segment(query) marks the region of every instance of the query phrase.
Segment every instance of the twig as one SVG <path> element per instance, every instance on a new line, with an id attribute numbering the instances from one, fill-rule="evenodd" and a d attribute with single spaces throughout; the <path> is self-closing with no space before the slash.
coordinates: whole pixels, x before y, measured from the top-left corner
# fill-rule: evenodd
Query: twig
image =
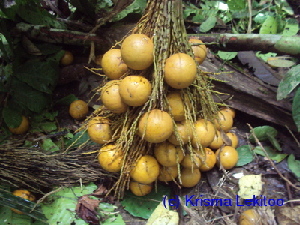
<path id="1" fill-rule="evenodd" d="M 285 126 L 294 139 L 298 146 L 299 147 L 300 147 L 300 143 L 293 133 L 286 124 Z"/>
<path id="2" fill-rule="evenodd" d="M 61 190 L 63 188 L 61 187 L 58 188 L 46 194 L 41 198 L 40 198 L 32 209 L 33 212 L 34 210 L 40 203 L 44 201 L 44 199 L 48 197 L 48 196 L 57 192 Z"/>
<path id="3" fill-rule="evenodd" d="M 247 31 L 248 34 L 251 34 L 252 28 L 252 4 L 251 0 L 247 0 L 248 4 L 249 17 L 249 21 Z"/>
<path id="4" fill-rule="evenodd" d="M 300 188 L 296 186 L 288 179 L 282 175 L 282 174 L 275 165 L 273 161 L 270 158 L 268 154 L 258 139 L 253 131 L 253 129 L 251 125 L 249 124 L 247 124 L 249 127 L 256 142 L 262 149 L 266 155 L 267 158 L 270 162 L 272 166 L 276 171 L 280 177 L 284 180 L 291 186 L 298 190 L 300 190 Z"/>

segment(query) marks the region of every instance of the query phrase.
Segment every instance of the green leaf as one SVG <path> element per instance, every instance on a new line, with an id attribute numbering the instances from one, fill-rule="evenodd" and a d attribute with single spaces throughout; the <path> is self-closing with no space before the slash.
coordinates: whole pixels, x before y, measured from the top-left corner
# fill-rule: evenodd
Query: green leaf
<path id="1" fill-rule="evenodd" d="M 300 88 L 298 88 L 293 99 L 292 108 L 292 115 L 299 132 L 300 132 Z"/>
<path id="2" fill-rule="evenodd" d="M 165 195 L 169 196 L 170 194 L 170 188 L 159 184 L 157 186 L 157 192 L 154 190 L 149 194 L 145 196 L 136 196 L 129 191 L 127 191 L 126 190 L 124 199 L 121 203 L 125 210 L 129 212 L 132 215 L 136 217 L 141 217 L 145 219 L 148 219 L 157 206 L 161 203 L 163 198 Z"/>
<path id="3" fill-rule="evenodd" d="M 110 212 L 114 212 L 117 207 L 116 206 L 105 202 L 101 202 L 99 205 L 100 210 L 101 208 L 100 215 L 103 218 L 107 218 L 105 221 L 101 222 L 101 225 L 125 225 L 125 223 L 121 215 L 119 214 L 115 214 Z"/>
<path id="4" fill-rule="evenodd" d="M 32 221 L 31 217 L 30 217 L 25 214 L 17 214 L 10 210 L 12 209 L 9 208 L 4 206 L 0 206 L 0 220 L 2 225 L 19 225 L 17 224 L 24 225 L 32 225 Z M 45 225 L 44 223 L 43 225 Z"/>
<path id="5" fill-rule="evenodd" d="M 253 152 L 259 155 L 266 156 L 268 155 L 270 159 L 274 160 L 277 163 L 281 162 L 282 160 L 286 158 L 288 154 L 284 154 L 278 153 L 272 148 L 268 146 L 264 146 L 264 148 L 266 152 L 266 154 L 260 146 L 258 146 L 253 149 Z"/>
<path id="6" fill-rule="evenodd" d="M 293 172 L 300 182 L 300 160 L 296 160 L 294 155 L 292 154 L 290 155 L 289 156 L 287 161 L 289 169 Z"/>
<path id="7" fill-rule="evenodd" d="M 90 185 L 80 187 L 64 188 L 60 191 L 51 195 L 49 197 L 47 202 L 43 202 L 42 209 L 45 215 L 48 220 L 48 224 L 55 225 L 69 225 L 73 223 L 77 224 L 88 225 L 82 220 L 77 218 L 75 211 L 77 203 L 77 199 L 81 196 L 92 193 L 97 188 L 95 184 L 88 184 Z"/>
<path id="8" fill-rule="evenodd" d="M 287 19 L 286 22 L 284 29 L 282 34 L 286 36 L 292 36 L 297 34 L 299 30 L 299 25 L 297 20 L 295 19 Z"/>
<path id="9" fill-rule="evenodd" d="M 237 53 L 238 52 L 230 52 L 218 51 L 217 54 L 220 58 L 226 61 L 228 61 L 236 57 Z"/>
<path id="10" fill-rule="evenodd" d="M 244 10 L 246 6 L 246 1 L 244 0 L 227 0 L 227 3 L 230 10 Z"/>
<path id="11" fill-rule="evenodd" d="M 255 142 L 255 137 L 254 139 L 253 133 L 253 131 L 256 137 L 257 137 L 259 141 L 264 141 L 268 140 L 269 136 L 269 135 L 274 136 L 278 135 L 277 134 L 277 130 L 274 128 L 270 126 L 259 126 L 261 127 L 256 127 L 252 130 L 249 138 L 251 142 Z"/>
<path id="12" fill-rule="evenodd" d="M 11 90 L 12 100 L 20 105 L 20 106 L 35 112 L 39 113 L 49 105 L 50 105 L 49 96 L 43 93 L 33 89 L 33 88 L 27 85 L 27 84 L 16 79 L 15 78 L 12 82 Z"/>
<path id="13" fill-rule="evenodd" d="M 277 34 L 277 21 L 273 16 L 269 16 L 262 25 L 259 31 L 259 34 Z"/>
<path id="14" fill-rule="evenodd" d="M 10 211 L 10 208 L 14 208 L 18 210 L 23 212 L 29 216 L 41 221 L 46 222 L 46 218 L 41 211 L 40 205 L 36 207 L 36 203 L 35 203 L 13 195 L 7 191 L 0 189 L 0 205 L 2 206 L 6 206 Z M 22 223 L 18 223 L 10 224 L 8 222 L 8 225 L 22 225 Z M 13 217 L 15 217 L 15 215 L 11 214 L 9 218 L 13 220 Z M 23 218 L 16 218 L 19 222 Z M 34 211 L 31 210 L 35 207 Z M 0 220 L 2 222 L 6 220 Z"/>
<path id="15" fill-rule="evenodd" d="M 59 21 L 52 15 L 47 11 L 41 7 L 36 3 L 31 2 L 29 3 L 20 5 L 17 12 L 20 17 L 27 22 L 31 24 L 48 26 L 60 29 L 66 29 L 66 28 L 65 24 Z"/>
<path id="16" fill-rule="evenodd" d="M 266 62 L 267 62 L 269 58 L 277 56 L 277 53 L 270 52 L 266 53 L 263 53 L 259 51 L 260 52 L 256 52 L 256 56 L 261 59 L 265 61 Z"/>
<path id="17" fill-rule="evenodd" d="M 199 28 L 200 28 L 200 32 L 207 32 L 212 29 L 215 25 L 217 21 L 217 17 L 213 16 L 209 16 L 206 21 L 205 21 L 201 24 Z"/>
<path id="18" fill-rule="evenodd" d="M 277 100 L 281 100 L 287 97 L 287 95 L 291 93 L 300 83 L 300 75 L 299 77 L 300 71 L 300 64 L 298 64 L 298 65 L 292 68 L 286 73 L 284 77 L 279 84 L 277 91 Z"/>
<path id="19" fill-rule="evenodd" d="M 89 141 L 90 139 L 87 131 L 81 131 L 77 133 L 72 137 L 74 138 L 66 140 L 65 145 L 68 146 L 72 145 L 73 147 L 77 147 Z M 97 145 L 94 143 L 92 143 L 92 145 Z"/>
<path id="20" fill-rule="evenodd" d="M 259 127 L 255 127 L 251 132 L 249 139 L 250 141 L 255 142 L 255 137 L 254 139 L 253 133 L 253 131 L 255 135 L 259 141 L 265 141 L 269 140 L 270 142 L 277 150 L 281 151 L 281 148 L 276 138 L 277 134 L 277 130 L 274 128 L 270 126 L 261 126 Z"/>
<path id="21" fill-rule="evenodd" d="M 62 47 L 60 46 L 55 45 L 47 43 L 35 43 L 35 46 L 40 50 L 43 55 L 50 55 L 56 53 L 57 53 L 62 50 Z"/>
<path id="22" fill-rule="evenodd" d="M 71 94 L 67 96 L 62 98 L 63 99 L 58 100 L 55 104 L 69 105 L 74 101 L 79 99 L 73 94 Z"/>
<path id="23" fill-rule="evenodd" d="M 238 153 L 239 156 L 238 161 L 236 165 L 237 166 L 243 166 L 253 161 L 254 157 L 254 154 L 253 154 L 251 146 L 247 145 L 242 145 L 244 146 L 241 146 L 236 149 Z"/>
<path id="24" fill-rule="evenodd" d="M 55 122 L 45 122 L 41 124 L 40 125 L 41 129 L 45 132 L 49 133 L 53 131 L 57 130 L 57 127 Z"/>
<path id="25" fill-rule="evenodd" d="M 48 59 L 47 61 L 36 60 L 32 60 L 20 65 L 16 68 L 15 67 L 14 73 L 21 81 L 25 82 L 29 85 L 35 89 L 46 93 L 51 94 L 55 86 L 58 76 L 58 62 L 56 66 L 53 61 Z"/>
<path id="26" fill-rule="evenodd" d="M 3 112 L 2 110 L 4 120 L 7 126 L 10 127 L 15 128 L 19 126 L 21 124 L 22 120 L 22 115 L 14 110 L 8 107 L 4 107 Z"/>
<path id="27" fill-rule="evenodd" d="M 275 67 L 281 68 L 286 67 L 291 67 L 295 65 L 295 62 L 291 60 L 286 59 L 288 58 L 283 58 L 275 57 L 273 58 L 269 58 L 268 61 L 267 61 L 270 66 Z"/>
<path id="28" fill-rule="evenodd" d="M 119 13 L 113 18 L 112 22 L 118 21 L 126 17 L 128 14 L 133 13 L 137 13 L 142 14 L 147 4 L 147 0 L 135 0 L 135 1 Z"/>
<path id="29" fill-rule="evenodd" d="M 42 148 L 46 151 L 50 151 L 52 152 L 59 151 L 59 147 L 50 139 L 44 139 L 43 141 Z"/>

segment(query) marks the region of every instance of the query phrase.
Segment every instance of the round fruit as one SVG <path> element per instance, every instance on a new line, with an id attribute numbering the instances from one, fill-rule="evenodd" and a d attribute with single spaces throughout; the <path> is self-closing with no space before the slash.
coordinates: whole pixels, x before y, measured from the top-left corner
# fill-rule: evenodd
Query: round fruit
<path id="1" fill-rule="evenodd" d="M 216 133 L 213 140 L 210 144 L 209 147 L 213 149 L 217 149 L 221 147 L 223 144 L 223 139 L 221 134 L 220 131 L 216 131 Z"/>
<path id="2" fill-rule="evenodd" d="M 103 71 L 108 78 L 113 79 L 118 79 L 123 75 L 124 75 L 127 70 L 127 65 L 122 61 L 121 54 L 121 50 L 119 49 L 111 49 L 103 55 L 101 62 L 101 64 Z"/>
<path id="3" fill-rule="evenodd" d="M 85 118 L 88 113 L 88 105 L 85 101 L 81 100 L 74 100 L 70 105 L 69 109 L 69 113 L 71 116 L 73 118 L 77 120 L 81 120 Z"/>
<path id="4" fill-rule="evenodd" d="M 102 89 L 100 98 L 104 106 L 108 109 L 114 113 L 121 113 L 126 112 L 128 107 L 122 100 L 119 93 L 119 81 L 113 81 L 115 80 L 108 82 Z"/>
<path id="5" fill-rule="evenodd" d="M 149 184 L 155 181 L 159 175 L 160 169 L 159 165 L 156 159 L 153 157 L 149 155 L 145 155 L 138 159 L 134 167 L 131 171 L 130 173 L 130 177 L 136 181 L 143 184 Z"/>
<path id="6" fill-rule="evenodd" d="M 190 154 L 186 154 L 183 159 L 181 163 L 181 165 L 185 168 L 198 168 L 202 165 L 202 161 L 200 157 L 201 156 L 200 152 L 195 152 L 197 153 Z"/>
<path id="7" fill-rule="evenodd" d="M 121 81 L 119 85 L 119 93 L 124 103 L 125 103 L 130 106 L 141 106 L 145 103 L 146 103 L 151 93 L 151 84 L 145 77 L 141 76 L 128 76 L 121 80 Z"/>
<path id="8" fill-rule="evenodd" d="M 60 61 L 60 64 L 63 65 L 69 65 L 73 63 L 74 59 L 73 54 L 69 51 L 65 51 L 64 55 L 63 56 Z"/>
<path id="9" fill-rule="evenodd" d="M 108 142 L 112 138 L 112 134 L 111 129 L 109 124 L 109 120 L 103 117 L 96 117 L 92 119 L 91 119 L 88 124 L 88 134 L 91 140 L 99 144 L 104 144 Z"/>
<path id="10" fill-rule="evenodd" d="M 17 196 L 30 201 L 33 202 L 35 201 L 35 197 L 30 191 L 26 190 L 15 190 L 12 194 L 15 196 Z M 22 214 L 24 213 L 20 211 L 13 208 L 11 208 L 12 211 L 18 214 Z"/>
<path id="11" fill-rule="evenodd" d="M 122 150 L 118 147 L 115 145 L 107 145 L 103 147 L 102 147 L 99 152 L 98 159 L 99 162 L 102 167 L 109 172 L 118 172 L 121 170 L 123 162 L 124 156 L 123 158 Z"/>
<path id="12" fill-rule="evenodd" d="M 147 112 L 140 118 L 138 126 L 138 130 L 139 136 L 143 138 L 147 141 L 153 143 L 159 143 L 164 141 L 170 137 L 173 131 L 173 121 L 170 115 L 166 112 L 162 111 L 158 109 L 154 109 L 148 112 Z"/>
<path id="13" fill-rule="evenodd" d="M 170 111 L 170 113 L 173 117 L 175 121 L 183 121 L 185 118 L 184 104 L 182 100 L 180 92 L 172 92 L 167 95 L 167 100 L 169 105 Z"/>
<path id="14" fill-rule="evenodd" d="M 169 138 L 168 141 L 171 143 L 175 145 L 180 145 L 180 138 L 181 140 L 183 145 L 188 143 L 188 142 L 192 137 L 192 129 L 190 123 L 186 121 L 183 121 L 185 122 L 175 124 L 177 125 L 177 129 L 178 135 L 179 137 L 176 136 L 175 129 L 174 130 L 172 134 Z"/>
<path id="15" fill-rule="evenodd" d="M 199 169 L 192 168 L 194 169 L 188 168 L 183 168 L 181 171 L 181 186 L 186 187 L 193 187 L 198 184 L 201 178 L 201 174 L 199 170 Z"/>
<path id="16" fill-rule="evenodd" d="M 178 173 L 178 167 L 176 166 L 168 167 L 164 167 L 164 166 L 160 168 L 160 173 L 158 177 L 158 180 L 161 181 L 167 182 L 169 181 L 173 181 L 176 177 L 177 179 Z"/>
<path id="17" fill-rule="evenodd" d="M 121 52 L 122 58 L 124 61 L 128 66 L 130 68 L 134 70 L 143 70 L 147 68 L 153 63 L 154 57 L 154 45 L 151 39 L 147 36 L 143 34 L 132 34 L 125 38 L 124 40 L 121 47 Z"/>
<path id="18" fill-rule="evenodd" d="M 207 147 L 213 140 L 216 132 L 214 127 L 212 123 L 203 119 L 199 119 L 201 120 L 197 120 L 194 126 L 195 126 L 195 133 L 192 140 L 192 143 L 194 147 L 198 148 L 198 145 L 202 145 L 202 147 Z"/>
<path id="19" fill-rule="evenodd" d="M 220 166 L 220 163 L 224 169 L 231 169 L 235 166 L 238 161 L 238 153 L 235 148 L 234 148 L 230 146 L 224 146 L 224 147 L 217 150 L 215 154 L 216 154 L 217 160 L 218 165 Z"/>
<path id="20" fill-rule="evenodd" d="M 212 169 L 216 163 L 217 160 L 216 157 L 215 153 L 209 148 L 205 148 L 204 150 L 206 155 L 205 160 L 200 167 L 201 168 L 199 168 L 201 172 L 203 172 L 208 171 Z"/>
<path id="21" fill-rule="evenodd" d="M 227 112 L 231 114 L 233 119 L 234 117 L 235 119 L 235 109 L 226 107 L 223 107 L 219 110 L 222 112 Z"/>
<path id="22" fill-rule="evenodd" d="M 171 56 L 166 60 L 164 77 L 167 84 L 174 88 L 179 89 L 188 87 L 189 85 L 193 83 L 196 78 L 197 70 L 197 66 L 193 58 L 186 54 L 182 53 L 178 53 Z"/>
<path id="23" fill-rule="evenodd" d="M 182 149 L 179 147 L 175 147 L 174 145 L 167 142 L 163 142 L 156 145 L 154 149 L 154 155 L 157 160 L 161 165 L 169 167 L 171 166 L 175 166 L 181 162 L 184 156 Z"/>
<path id="24" fill-rule="evenodd" d="M 144 196 L 150 193 L 152 189 L 152 185 L 150 184 L 145 184 L 139 183 L 135 181 L 130 181 L 129 187 L 132 193 L 137 196 Z"/>
<path id="25" fill-rule="evenodd" d="M 207 49 L 205 45 L 198 45 L 196 46 L 191 46 L 192 48 L 195 59 L 195 61 L 196 61 L 200 64 L 204 61 L 207 55 Z M 197 39 L 191 39 L 193 38 L 189 39 L 189 43 L 204 43 L 201 40 Z"/>
<path id="26" fill-rule="evenodd" d="M 261 225 L 262 223 L 262 221 L 260 215 L 253 209 L 248 209 L 241 213 L 239 220 L 239 225 Z"/>
<path id="27" fill-rule="evenodd" d="M 217 116 L 219 118 L 216 121 L 216 127 L 219 131 L 220 129 L 226 132 L 230 130 L 232 128 L 233 124 L 233 120 L 232 116 L 230 112 L 220 111 Z"/>
<path id="28" fill-rule="evenodd" d="M 23 134 L 27 132 L 29 128 L 29 122 L 28 118 L 22 115 L 22 118 L 21 123 L 18 127 L 12 128 L 14 127 L 9 127 L 10 132 L 14 134 Z"/>
<path id="29" fill-rule="evenodd" d="M 233 148 L 237 148 L 239 141 L 237 135 L 233 133 L 226 133 L 226 135 L 231 141 L 231 145 Z"/>

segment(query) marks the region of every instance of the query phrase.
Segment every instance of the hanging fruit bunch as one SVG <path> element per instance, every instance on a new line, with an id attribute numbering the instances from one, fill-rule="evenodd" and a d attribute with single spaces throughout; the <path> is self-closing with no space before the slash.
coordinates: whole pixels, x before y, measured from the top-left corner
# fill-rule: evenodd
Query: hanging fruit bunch
<path id="1" fill-rule="evenodd" d="M 103 105 L 93 113 L 88 122 L 88 133 L 92 141 L 102 145 L 98 155 L 99 162 L 104 169 L 111 172 L 120 172 L 120 176 L 113 189 L 118 197 L 122 197 L 125 189 L 129 189 L 137 195 L 144 195 L 150 192 L 153 184 L 157 179 L 161 181 L 176 181 L 180 186 L 191 187 L 197 184 L 201 178 L 200 167 L 210 156 L 205 149 L 213 142 L 218 124 L 217 114 L 218 108 L 213 99 L 210 80 L 197 66 L 206 58 L 206 46 L 200 45 L 191 47 L 185 31 L 182 12 L 182 0 L 157 0 L 149 1 L 144 15 L 129 35 L 113 48 L 104 54 L 101 60 L 101 65 L 107 78 L 99 90 L 100 99 Z"/>

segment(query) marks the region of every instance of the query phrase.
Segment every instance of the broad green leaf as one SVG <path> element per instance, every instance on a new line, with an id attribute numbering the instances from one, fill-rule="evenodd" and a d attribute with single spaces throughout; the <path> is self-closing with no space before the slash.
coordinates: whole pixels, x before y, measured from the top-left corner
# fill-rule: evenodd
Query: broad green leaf
<path id="1" fill-rule="evenodd" d="M 253 152 L 259 155 L 266 156 L 268 155 L 270 159 L 274 160 L 277 164 L 278 163 L 280 162 L 287 157 L 287 154 L 283 154 L 279 153 L 275 150 L 272 148 L 268 146 L 264 146 L 264 148 L 266 152 L 266 154 L 260 146 L 258 146 L 253 149 Z"/>
<path id="2" fill-rule="evenodd" d="M 227 3 L 230 10 L 244 10 L 246 7 L 246 1 L 244 0 L 227 0 Z"/>
<path id="3" fill-rule="evenodd" d="M 40 125 L 41 129 L 45 132 L 49 133 L 53 131 L 57 130 L 57 127 L 55 122 L 45 122 L 41 124 Z"/>
<path id="4" fill-rule="evenodd" d="M 292 36 L 297 34 L 299 30 L 299 25 L 297 20 L 295 19 L 287 19 L 286 22 L 284 29 L 282 34 L 286 36 Z"/>
<path id="5" fill-rule="evenodd" d="M 270 57 L 274 57 L 278 54 L 277 53 L 269 52 L 268 53 L 256 52 L 256 56 L 261 59 L 265 61 L 266 63 Z"/>
<path id="6" fill-rule="evenodd" d="M 287 161 L 289 169 L 293 172 L 300 182 L 300 160 L 296 160 L 294 155 L 292 154 L 290 155 L 289 156 Z"/>
<path id="7" fill-rule="evenodd" d="M 43 25 L 52 27 L 60 29 L 64 29 L 66 28 L 65 24 L 59 21 L 52 15 L 47 11 L 38 5 L 31 2 L 32 3 L 20 5 L 18 9 L 18 14 L 22 19 L 31 24 L 38 25 Z"/>
<path id="8" fill-rule="evenodd" d="M 42 148 L 46 151 L 50 151 L 52 152 L 59 151 L 59 147 L 50 139 L 44 139 L 42 144 Z"/>
<path id="9" fill-rule="evenodd" d="M 62 50 L 62 47 L 60 46 L 55 45 L 47 43 L 35 43 L 35 46 L 40 50 L 43 55 L 48 55 L 56 53 Z"/>
<path id="10" fill-rule="evenodd" d="M 239 156 L 238 161 L 236 165 L 237 166 L 243 166 L 253 161 L 254 157 L 254 154 L 253 154 L 251 146 L 247 145 L 242 145 L 244 146 L 241 146 L 236 149 L 238 153 Z"/>
<path id="11" fill-rule="evenodd" d="M 300 75 L 299 77 L 300 71 L 300 64 L 297 65 L 289 70 L 279 84 L 277 91 L 277 100 L 281 100 L 287 97 L 287 95 L 291 93 L 300 83 Z"/>
<path id="12" fill-rule="evenodd" d="M 90 139 L 90 138 L 87 131 L 81 131 L 77 133 L 72 137 L 74 138 L 70 139 L 69 139 L 65 141 L 65 145 L 68 146 L 72 145 L 73 147 L 77 147 L 89 141 Z M 93 145 L 95 145 L 95 143 L 90 143 Z"/>
<path id="13" fill-rule="evenodd" d="M 267 19 L 269 15 L 265 13 L 259 13 L 254 17 L 253 21 L 259 24 L 261 24 Z"/>
<path id="14" fill-rule="evenodd" d="M 151 193 L 145 196 L 136 196 L 129 191 L 126 191 L 125 194 L 124 199 L 121 203 L 125 210 L 129 212 L 132 215 L 136 217 L 140 217 L 146 219 L 148 219 L 157 206 L 162 202 L 163 198 L 165 195 L 169 196 L 170 194 L 170 188 L 159 184 L 157 186 L 157 192 L 153 189 Z"/>
<path id="15" fill-rule="evenodd" d="M 14 79 L 12 82 L 11 90 L 12 100 L 17 103 L 22 107 L 31 110 L 31 111 L 39 113 L 48 106 L 50 105 L 50 96 L 36 90 L 29 86 L 25 83 L 17 80 L 18 79 Z"/>
<path id="16" fill-rule="evenodd" d="M 58 116 L 58 112 L 57 111 L 51 112 L 46 111 L 44 114 L 43 112 L 43 114 L 45 118 L 51 121 L 54 121 L 57 116 Z"/>
<path id="17" fill-rule="evenodd" d="M 126 17 L 128 14 L 133 13 L 137 13 L 142 14 L 146 6 L 147 2 L 146 0 L 136 0 L 126 8 L 119 13 L 113 18 L 112 22 L 118 21 Z"/>
<path id="18" fill-rule="evenodd" d="M 55 64 L 53 61 L 49 60 L 45 61 L 37 60 L 32 60 L 18 66 L 14 71 L 14 75 L 16 75 L 21 81 L 25 82 L 36 90 L 50 94 L 51 94 L 55 86 L 58 76 L 58 62 L 55 66 Z"/>
<path id="19" fill-rule="evenodd" d="M 293 99 L 292 110 L 292 115 L 299 132 L 300 132 L 300 88 L 298 88 Z"/>
<path id="20" fill-rule="evenodd" d="M 3 112 L 2 110 L 4 120 L 7 126 L 10 127 L 15 128 L 19 126 L 21 124 L 22 120 L 22 115 L 14 110 L 8 107 L 4 107 Z"/>
<path id="21" fill-rule="evenodd" d="M 218 51 L 217 54 L 220 58 L 226 61 L 230 60 L 236 57 L 237 53 L 238 52 L 230 52 Z"/>
<path id="22" fill-rule="evenodd" d="M 196 5 L 190 4 L 186 4 L 183 12 L 184 19 L 186 19 L 190 16 L 192 15 L 190 14 L 197 14 L 197 11 L 198 13 L 200 9 L 195 6 Z"/>
<path id="23" fill-rule="evenodd" d="M 283 58 L 277 57 L 271 57 L 273 58 L 269 58 L 268 61 L 267 61 L 270 66 L 275 67 L 281 68 L 286 67 L 291 67 L 295 65 L 295 62 L 294 61 Z"/>
<path id="24" fill-rule="evenodd" d="M 6 209 L 14 208 L 18 210 L 31 217 L 41 221 L 46 222 L 46 218 L 41 211 L 40 205 L 36 207 L 36 203 L 35 203 L 13 195 L 9 192 L 8 191 L 1 188 L 0 191 L 0 206 L 4 206 L 8 208 Z M 16 218 L 19 223 L 13 223 L 11 224 L 7 223 L 7 225 L 22 225 L 21 221 L 24 217 L 20 218 Z M 13 222 L 15 215 L 13 214 L 9 214 L 7 211 L 7 219 L 11 219 Z M 29 220 L 26 220 L 28 219 L 24 220 L 25 224 Z M 34 211 L 31 210 L 35 207 Z M 0 215 L 2 211 L 0 209 Z M 4 220 L 0 220 L 0 222 Z M 0 224 L 3 224 L 4 223 L 0 223 Z"/>
<path id="25" fill-rule="evenodd" d="M 253 128 L 253 131 L 252 130 L 249 139 L 250 141 L 255 142 L 255 137 L 254 139 L 253 132 L 259 141 L 265 141 L 269 140 L 272 145 L 278 150 L 281 151 L 281 148 L 276 138 L 277 134 L 277 130 L 274 128 L 270 126 L 259 126 L 261 127 L 257 127 Z"/>
<path id="26" fill-rule="evenodd" d="M 71 94 L 67 96 L 62 98 L 63 99 L 58 100 L 55 104 L 58 104 L 69 105 L 74 101 L 79 99 L 73 94 Z"/>
<path id="27" fill-rule="evenodd" d="M 259 31 L 259 34 L 277 34 L 277 21 L 273 16 L 269 16 L 262 25 Z"/>
<path id="28" fill-rule="evenodd" d="M 206 21 L 205 21 L 201 24 L 199 28 L 200 28 L 200 32 L 207 32 L 212 29 L 215 25 L 217 21 L 217 17 L 213 16 L 209 16 Z"/>
<path id="29" fill-rule="evenodd" d="M 101 222 L 101 225 L 125 225 L 125 223 L 122 217 L 119 213 L 117 214 L 113 213 L 111 213 L 115 211 L 117 207 L 114 205 L 108 203 L 102 202 L 99 204 L 100 212 L 101 217 L 106 218 L 107 218 L 105 221 Z"/>
<path id="30" fill-rule="evenodd" d="M 32 218 L 28 216 L 25 214 L 17 214 L 10 210 L 12 209 L 8 208 L 10 207 L 0 206 L 0 224 L 3 225 L 19 225 L 17 224 L 24 225 L 32 225 Z M 45 225 L 45 223 L 42 224 Z"/>
<path id="31" fill-rule="evenodd" d="M 88 225 L 85 221 L 77 218 L 75 211 L 77 203 L 78 198 L 84 195 L 93 193 L 96 188 L 96 184 L 88 184 L 90 185 L 79 187 L 63 188 L 62 190 L 49 196 L 47 202 L 43 202 L 42 207 L 43 212 L 48 220 L 48 223 L 52 225 L 69 225 L 73 223 L 73 222 L 77 225 Z"/>

